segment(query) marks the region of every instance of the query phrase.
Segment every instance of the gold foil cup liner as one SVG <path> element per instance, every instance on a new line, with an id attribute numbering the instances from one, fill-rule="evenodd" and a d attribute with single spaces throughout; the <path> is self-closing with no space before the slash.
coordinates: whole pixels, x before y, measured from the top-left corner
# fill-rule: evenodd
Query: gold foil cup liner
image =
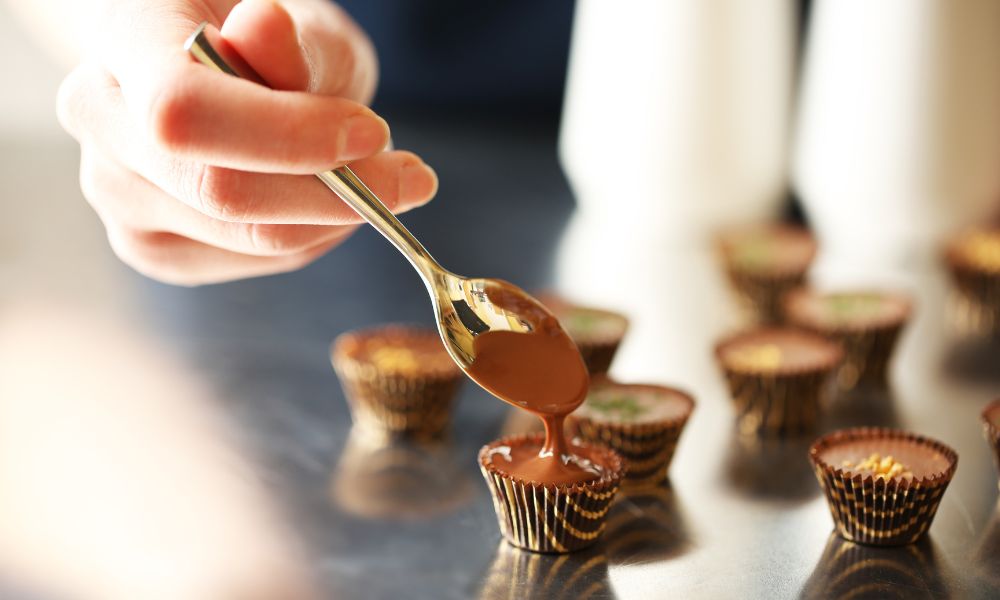
<path id="1" fill-rule="evenodd" d="M 540 446 L 544 440 L 544 435 L 530 434 L 502 438 L 484 446 L 479 453 L 479 465 L 490 490 L 502 535 L 511 545 L 527 550 L 544 553 L 568 553 L 588 547 L 597 541 L 604 529 L 606 516 L 620 485 L 625 469 L 624 460 L 614 452 L 601 446 L 576 445 L 596 452 L 595 461 L 605 467 L 608 473 L 599 480 L 580 484 L 566 485 L 543 484 L 522 480 L 499 470 L 493 464 L 490 452 L 497 447 L 530 444 Z"/>
<path id="2" fill-rule="evenodd" d="M 943 494 L 954 475 L 958 458 L 954 450 L 938 441 L 904 431 L 881 428 L 862 427 L 836 431 L 819 438 L 810 448 L 809 457 L 821 487 L 826 497 L 837 531 L 843 538 L 856 543 L 879 546 L 888 546 L 910 544 L 921 538 L 931 525 Z M 856 440 L 909 440 L 933 449 L 945 456 L 949 465 L 943 472 L 920 478 L 886 478 L 857 474 L 826 462 L 820 457 L 825 449 Z"/>
<path id="3" fill-rule="evenodd" d="M 897 598 L 906 598 L 920 589 L 920 597 L 950 597 L 943 571 L 944 566 L 936 557 L 935 548 L 929 538 L 900 548 L 884 548 L 855 544 L 832 533 L 828 539 L 825 549 L 813 573 L 804 586 L 801 596 L 803 600 L 823 599 L 846 600 Z"/>
<path id="4" fill-rule="evenodd" d="M 1000 426 L 996 425 L 1000 422 L 1000 397 L 989 404 L 982 413 L 981 417 L 983 424 L 984 436 L 992 449 L 996 466 L 1000 471 Z"/>
<path id="5" fill-rule="evenodd" d="M 1000 336 L 1000 272 L 992 272 L 972 267 L 961 260 L 955 250 L 951 249 L 947 254 L 946 258 L 954 288 L 954 292 L 950 309 L 952 319 L 959 330 L 967 334 Z"/>
<path id="6" fill-rule="evenodd" d="M 695 406 L 694 399 L 688 394 L 679 390 L 658 386 L 629 384 L 626 389 L 646 388 L 655 391 L 664 390 L 685 400 L 688 406 L 686 412 L 680 417 L 645 423 L 626 423 L 605 421 L 573 413 L 567 419 L 569 428 L 577 438 L 587 443 L 607 446 L 623 457 L 628 466 L 623 486 L 638 487 L 663 483 L 682 432 Z"/>
<path id="7" fill-rule="evenodd" d="M 799 373 L 748 373 L 724 368 L 725 374 L 737 415 L 738 427 L 741 433 L 768 436 L 792 435 L 815 430 L 822 414 L 826 384 L 835 366 L 831 365 L 828 371 Z"/>
<path id="8" fill-rule="evenodd" d="M 761 324 L 777 324 L 783 322 L 782 298 L 789 292 L 805 284 L 806 271 L 786 273 L 760 273 L 748 272 L 727 266 L 728 279 L 750 322 Z"/>
<path id="9" fill-rule="evenodd" d="M 379 335 L 388 331 L 395 335 L 408 335 L 405 327 L 388 327 L 380 329 L 346 333 L 336 339 L 331 349 L 331 362 L 343 388 L 354 424 L 375 434 L 430 439 L 440 437 L 446 430 L 450 421 L 454 401 L 464 377 L 457 367 L 453 370 L 422 370 L 412 373 L 381 372 L 373 363 L 352 358 L 346 350 L 352 336 Z"/>
<path id="10" fill-rule="evenodd" d="M 799 291 L 793 291 L 784 297 L 783 302 L 785 319 L 790 325 L 814 332 L 839 344 L 844 349 L 844 359 L 836 374 L 836 380 L 839 388 L 849 390 L 859 386 L 886 386 L 888 369 L 899 335 L 909 319 L 912 309 L 908 300 L 906 310 L 903 315 L 861 327 L 823 327 L 806 318 L 796 318 L 794 311 L 790 309 L 792 297 Z"/>
<path id="11" fill-rule="evenodd" d="M 609 370 L 618 349 L 623 338 L 621 337 L 615 339 L 578 341 L 576 343 L 586 366 L 591 377 L 597 377 L 606 374 Z"/>

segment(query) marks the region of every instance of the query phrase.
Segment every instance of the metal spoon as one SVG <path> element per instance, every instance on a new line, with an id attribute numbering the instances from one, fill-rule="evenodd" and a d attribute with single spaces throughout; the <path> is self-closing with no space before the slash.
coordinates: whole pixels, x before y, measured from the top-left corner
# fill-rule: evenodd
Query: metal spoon
<path id="1" fill-rule="evenodd" d="M 534 330 L 540 304 L 525 292 L 508 283 L 491 279 L 467 279 L 447 271 L 436 262 L 423 246 L 399 221 L 348 166 L 315 174 L 318 178 L 392 243 L 413 265 L 426 285 L 436 312 L 438 328 L 449 354 L 463 370 L 468 369 L 476 359 L 473 342 L 475 336 L 488 331 L 506 330 L 525 333 Z M 186 50 L 200 62 L 219 71 L 266 85 L 265 81 L 233 50 L 215 28 L 202 23 L 185 43 Z M 532 315 L 514 313 L 493 303 L 487 295 L 487 288 L 501 287 L 508 304 L 520 304 L 517 297 L 510 303 L 511 295 L 520 295 L 522 300 L 533 306 Z"/>

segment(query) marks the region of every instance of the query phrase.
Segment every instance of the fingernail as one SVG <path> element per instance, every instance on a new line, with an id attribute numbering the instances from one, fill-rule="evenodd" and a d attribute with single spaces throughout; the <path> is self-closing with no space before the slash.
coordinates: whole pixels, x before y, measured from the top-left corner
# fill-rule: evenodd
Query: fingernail
<path id="1" fill-rule="evenodd" d="M 426 164 L 418 162 L 404 165 L 399 175 L 399 207 L 411 207 L 426 203 L 436 192 L 438 184 L 436 173 Z"/>
<path id="2" fill-rule="evenodd" d="M 360 114 L 349 118 L 345 124 L 344 142 L 339 160 L 350 161 L 360 159 L 376 154 L 384 148 L 389 138 L 389 129 L 387 123 L 379 117 L 373 114 Z"/>

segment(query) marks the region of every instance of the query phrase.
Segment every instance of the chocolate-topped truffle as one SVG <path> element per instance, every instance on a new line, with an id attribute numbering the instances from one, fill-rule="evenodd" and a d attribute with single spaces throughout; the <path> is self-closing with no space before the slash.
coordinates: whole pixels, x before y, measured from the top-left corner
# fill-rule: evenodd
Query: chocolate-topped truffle
<path id="1" fill-rule="evenodd" d="M 782 317 L 780 299 L 786 292 L 803 284 L 806 273 L 816 254 L 816 242 L 807 230 L 789 225 L 770 224 L 729 231 L 719 236 L 717 244 L 729 279 L 733 287 L 756 321 L 764 324 L 780 322 Z"/>
<path id="2" fill-rule="evenodd" d="M 988 225 L 966 231 L 954 237 L 946 249 L 946 259 L 956 291 L 955 311 L 960 327 L 973 332 L 1000 335 L 1000 225 Z"/>
<path id="3" fill-rule="evenodd" d="M 984 434 L 994 453 L 996 465 L 1000 470 L 1000 397 L 989 404 L 983 411 L 981 416 L 984 429 Z"/>
<path id="4" fill-rule="evenodd" d="M 664 386 L 635 384 L 622 384 L 605 380 L 593 384 L 584 403 L 569 418 L 569 425 L 579 438 L 587 442 L 603 444 L 620 453 L 628 463 L 627 485 L 662 483 L 682 431 L 694 407 L 693 398 L 684 392 Z"/>
<path id="5" fill-rule="evenodd" d="M 884 384 L 891 354 L 902 328 L 909 318 L 912 308 L 910 300 L 902 294 L 882 292 L 845 292 L 823 293 L 804 288 L 788 293 L 783 302 L 786 319 L 790 324 L 819 333 L 841 344 L 845 351 L 845 360 L 838 372 L 837 379 L 842 388 L 849 389 L 860 383 L 873 384 Z"/>
<path id="6" fill-rule="evenodd" d="M 539 455 L 545 442 L 544 435 L 536 434 L 502 438 L 484 446 L 479 453 L 480 468 L 489 486 L 502 535 L 510 544 L 536 552 L 563 553 L 581 549 L 595 543 L 603 530 L 606 513 L 617 491 L 625 470 L 624 461 L 614 452 L 601 446 L 573 442 L 568 446 L 567 461 L 573 463 L 573 473 L 556 482 L 549 474 L 539 477 Z"/>
<path id="7" fill-rule="evenodd" d="M 762 328 L 741 333 L 722 340 L 716 347 L 716 357 L 724 372 L 735 403 L 740 430 L 746 433 L 779 434 L 805 431 L 813 428 L 818 420 L 824 384 L 843 359 L 843 353 L 839 345 L 811 332 L 784 328 Z"/>
<path id="8" fill-rule="evenodd" d="M 609 310 L 578 305 L 554 294 L 543 294 L 538 298 L 558 319 L 579 349 L 591 377 L 602 375 L 608 371 L 619 346 L 626 333 L 629 324 L 626 316 Z"/>
<path id="9" fill-rule="evenodd" d="M 389 325 L 370 329 L 345 333 L 336 339 L 331 350 L 331 360 L 344 389 L 354 421 L 366 429 L 424 437 L 439 436 L 447 427 L 454 398 L 464 376 L 447 352 L 436 330 L 411 326 Z"/>
<path id="10" fill-rule="evenodd" d="M 850 541 L 874 545 L 896 545 L 910 543 L 920 538 L 930 526 L 942 496 L 956 469 L 958 457 L 954 450 L 935 440 L 904 431 L 881 428 L 853 428 L 834 432 L 818 439 L 810 448 L 809 457 L 828 502 L 838 533 Z"/>

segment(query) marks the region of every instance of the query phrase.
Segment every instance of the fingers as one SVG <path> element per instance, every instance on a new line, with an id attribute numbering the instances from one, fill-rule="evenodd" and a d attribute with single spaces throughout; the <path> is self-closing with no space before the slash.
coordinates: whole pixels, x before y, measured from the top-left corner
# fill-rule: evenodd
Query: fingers
<path id="1" fill-rule="evenodd" d="M 99 68 L 83 64 L 67 78 L 59 90 L 58 115 L 65 128 L 85 145 L 93 145 L 119 163 L 138 173 L 168 194 L 206 215 L 219 220 L 274 224 L 289 223 L 324 225 L 341 225 L 361 222 L 358 216 L 312 176 L 253 173 L 193 162 L 166 153 L 143 139 L 125 110 L 121 92 L 112 79 Z M 427 203 L 437 188 L 437 175 L 416 156 L 408 152 L 392 151 L 351 164 L 391 209 L 398 212 Z"/>
<path id="2" fill-rule="evenodd" d="M 146 123 L 153 143 L 169 154 L 186 159 L 235 169 L 276 173 L 314 173 L 376 154 L 386 146 L 389 140 L 388 124 L 367 107 L 348 100 L 303 92 L 269 90 L 259 85 L 189 64 L 176 67 L 165 75 L 147 109 Z"/>
<path id="3" fill-rule="evenodd" d="M 354 230 L 355 226 L 281 225 L 225 222 L 210 218 L 171 197 L 144 179 L 92 149 L 84 148 L 81 161 L 81 188 L 88 201 L 109 226 L 139 231 L 152 231 L 172 233 L 233 252 L 255 256 L 285 256 L 298 254 L 326 244 L 341 241 Z"/>
<path id="4" fill-rule="evenodd" d="M 232 252 L 171 233 L 138 231 L 125 228 L 108 227 L 108 237 L 112 248 L 121 260 L 142 274 L 165 283 L 186 286 L 195 286 L 293 271 L 303 267 L 321 256 L 338 242 L 334 241 L 304 252 L 285 256 L 261 257 Z"/>
<path id="5" fill-rule="evenodd" d="M 364 103 L 369 102 L 374 92 L 378 69 L 374 50 L 369 40 L 346 13 L 331 3 L 312 0 L 286 0 L 280 5 L 271 0 L 244 0 L 233 9 L 223 24 L 222 34 L 238 53 L 275 89 L 304 90 L 320 94 L 347 98 Z"/>
<path id="6" fill-rule="evenodd" d="M 173 155 L 218 166 L 262 172 L 313 173 L 378 153 L 390 140 L 387 124 L 362 104 L 347 99 L 311 93 L 274 90 L 216 72 L 194 62 L 183 49 L 183 42 L 202 19 L 215 19 L 211 10 L 198 11 L 178 0 L 151 0 L 140 3 L 122 3 L 109 20 L 99 54 L 120 86 L 130 115 L 152 142 Z M 286 35 L 275 46 L 287 48 L 290 44 L 287 19 L 282 26 L 279 11 L 271 11 L 271 17 L 253 22 L 284 30 Z"/>

